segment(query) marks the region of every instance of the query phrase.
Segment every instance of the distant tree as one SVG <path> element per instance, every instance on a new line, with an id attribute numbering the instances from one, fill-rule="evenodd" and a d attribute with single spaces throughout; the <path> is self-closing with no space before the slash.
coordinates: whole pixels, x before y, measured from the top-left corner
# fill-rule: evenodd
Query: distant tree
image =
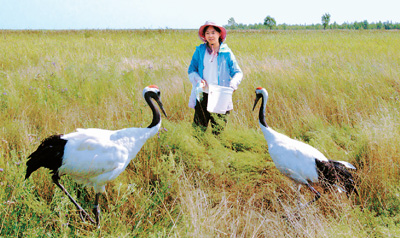
<path id="1" fill-rule="evenodd" d="M 376 25 L 377 30 L 378 29 L 382 29 L 383 28 L 383 24 L 380 20 Z"/>
<path id="2" fill-rule="evenodd" d="M 329 13 L 325 13 L 322 17 L 321 19 L 323 27 L 324 27 L 324 31 L 326 29 L 329 24 L 331 15 Z"/>
<path id="3" fill-rule="evenodd" d="M 331 29 L 338 29 L 339 27 L 339 26 L 336 22 L 336 21 L 332 24 Z"/>
<path id="4" fill-rule="evenodd" d="M 228 26 L 233 27 L 237 26 L 238 25 L 233 17 L 231 17 L 228 21 Z"/>
<path id="5" fill-rule="evenodd" d="M 384 28 L 387 30 L 394 29 L 392 22 L 387 21 L 387 22 L 382 23 L 384 24 Z"/>
<path id="6" fill-rule="evenodd" d="M 276 27 L 276 23 L 275 19 L 268 15 L 264 20 L 264 25 L 270 28 L 270 31 L 275 25 Z"/>
<path id="7" fill-rule="evenodd" d="M 363 24 L 356 21 L 353 23 L 354 29 L 359 30 L 363 27 Z"/>
<path id="8" fill-rule="evenodd" d="M 369 24 L 367 20 L 364 20 L 362 24 L 363 24 L 363 28 L 366 29 L 370 28 L 369 27 Z"/>

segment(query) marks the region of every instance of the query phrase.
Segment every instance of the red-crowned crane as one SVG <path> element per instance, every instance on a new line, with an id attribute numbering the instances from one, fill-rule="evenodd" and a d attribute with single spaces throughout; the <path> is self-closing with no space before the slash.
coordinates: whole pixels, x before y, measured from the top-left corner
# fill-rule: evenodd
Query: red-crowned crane
<path id="1" fill-rule="evenodd" d="M 98 203 L 100 194 L 104 192 L 106 183 L 116 178 L 119 174 L 123 172 L 129 163 L 136 155 L 148 139 L 155 135 L 159 131 L 161 124 L 161 117 L 159 109 L 156 107 L 154 101 L 157 102 L 164 115 L 166 116 L 160 97 L 160 90 L 156 85 L 147 86 L 143 91 L 143 96 L 151 109 L 153 116 L 151 124 L 146 128 L 129 128 L 118 130 L 106 130 L 94 128 L 84 129 L 79 129 L 75 132 L 63 135 L 53 135 L 43 140 L 35 152 L 28 157 L 26 174 L 25 179 L 28 179 L 31 173 L 42 167 L 50 169 L 52 174 L 52 180 L 68 197 L 77 208 L 83 221 L 85 216 L 94 224 L 99 226 L 100 210 Z M 84 185 L 93 187 L 96 194 L 93 211 L 95 215 L 95 222 L 89 215 L 71 196 L 59 182 L 61 175 L 68 175 L 77 182 Z"/>
<path id="2" fill-rule="evenodd" d="M 266 89 L 259 87 L 255 90 L 256 96 L 253 108 L 254 110 L 259 100 L 262 99 L 262 104 L 259 111 L 259 122 L 260 126 L 268 145 L 268 150 L 271 158 L 279 171 L 300 185 L 306 185 L 315 195 L 314 199 L 305 204 L 304 207 L 318 200 L 321 196 L 319 192 L 311 186 L 314 183 L 319 183 L 323 186 L 331 185 L 336 187 L 341 192 L 345 192 L 349 194 L 354 191 L 356 193 L 354 180 L 352 174 L 346 169 L 357 169 L 351 164 L 344 161 L 339 161 L 329 160 L 319 151 L 313 147 L 297 140 L 292 139 L 285 135 L 275 131 L 268 126 L 265 120 L 265 111 L 268 98 L 268 93 Z"/>

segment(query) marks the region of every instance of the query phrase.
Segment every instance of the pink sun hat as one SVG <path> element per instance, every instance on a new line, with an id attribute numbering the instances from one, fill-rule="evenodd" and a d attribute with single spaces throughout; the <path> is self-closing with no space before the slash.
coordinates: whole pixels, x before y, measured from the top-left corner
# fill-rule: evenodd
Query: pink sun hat
<path id="1" fill-rule="evenodd" d="M 204 28 L 208 26 L 212 26 L 220 29 L 221 30 L 220 35 L 222 42 L 224 42 L 226 38 L 227 34 L 226 29 L 224 27 L 220 26 L 215 23 L 210 21 L 206 21 L 205 24 L 200 27 L 199 30 L 198 34 L 200 39 L 204 42 L 207 42 L 204 35 Z"/>

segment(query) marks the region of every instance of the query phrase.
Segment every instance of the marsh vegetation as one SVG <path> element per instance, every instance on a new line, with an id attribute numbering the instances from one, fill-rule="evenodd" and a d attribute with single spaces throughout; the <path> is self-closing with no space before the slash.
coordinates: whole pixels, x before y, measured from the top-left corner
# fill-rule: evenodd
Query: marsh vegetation
<path id="1" fill-rule="evenodd" d="M 191 86 L 187 76 L 187 68 L 196 45 L 200 44 L 196 31 L 183 30 L 106 31 L 0 31 L 0 237 L 7 237 L 253 237 L 400 237 L 400 169 L 400 111 L 400 34 L 396 31 L 230 31 L 226 42 L 234 52 L 245 76 L 233 97 L 235 109 L 229 116 L 226 130 L 217 137 L 208 132 L 202 133 L 192 128 L 193 110 L 187 107 Z M 129 127 L 144 127 L 150 123 L 152 114 L 142 97 L 143 88 L 151 84 L 158 85 L 168 118 L 163 118 L 162 127 L 158 135 L 149 140 L 124 172 L 106 187 L 106 192 L 100 201 L 102 225 L 99 230 L 81 221 L 73 205 L 54 185 L 47 169 L 40 169 L 25 181 L 26 158 L 39 144 L 41 140 L 51 134 L 72 132 L 77 128 L 119 129 Z M 289 216 L 297 211 L 296 194 L 292 187 L 292 182 L 278 172 L 269 156 L 266 142 L 259 128 L 257 113 L 252 111 L 255 87 L 265 87 L 269 93 L 266 120 L 269 126 L 282 133 L 312 145 L 331 159 L 348 161 L 358 168 L 356 173 L 359 196 L 346 197 L 334 192 L 323 192 L 320 200 L 301 212 L 297 220 Z M 94 192 L 73 182 L 71 178 L 64 176 L 61 181 L 84 208 L 91 209 Z M 313 195 L 303 188 L 304 201 L 309 200 Z"/>

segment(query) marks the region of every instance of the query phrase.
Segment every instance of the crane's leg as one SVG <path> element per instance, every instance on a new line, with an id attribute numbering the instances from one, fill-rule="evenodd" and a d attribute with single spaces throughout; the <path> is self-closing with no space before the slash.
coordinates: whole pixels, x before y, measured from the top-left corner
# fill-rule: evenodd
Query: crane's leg
<path id="1" fill-rule="evenodd" d="M 96 193 L 94 207 L 93 206 L 93 211 L 95 215 L 95 217 L 96 223 L 99 228 L 100 225 L 100 208 L 98 203 L 100 195 L 102 194 L 100 193 Z"/>
<path id="2" fill-rule="evenodd" d="M 66 194 L 71 201 L 77 208 L 79 211 L 80 218 L 81 218 L 83 222 L 86 219 L 84 218 L 88 218 L 91 223 L 96 224 L 86 211 L 78 204 L 66 190 L 59 182 L 59 176 L 56 174 L 55 173 L 52 177 L 53 182 Z M 84 216 L 82 214 L 83 212 Z"/>
<path id="3" fill-rule="evenodd" d="M 315 195 L 314 199 L 305 204 L 303 208 L 307 207 L 307 206 L 316 201 L 321 197 L 321 194 L 314 188 L 309 184 L 307 184 L 308 188 L 314 193 L 315 193 Z"/>
<path id="4" fill-rule="evenodd" d="M 297 200 L 297 207 L 298 209 L 302 207 L 304 205 L 301 202 L 300 190 L 302 185 L 298 183 L 294 182 L 293 181 L 294 188 L 296 192 Z"/>

